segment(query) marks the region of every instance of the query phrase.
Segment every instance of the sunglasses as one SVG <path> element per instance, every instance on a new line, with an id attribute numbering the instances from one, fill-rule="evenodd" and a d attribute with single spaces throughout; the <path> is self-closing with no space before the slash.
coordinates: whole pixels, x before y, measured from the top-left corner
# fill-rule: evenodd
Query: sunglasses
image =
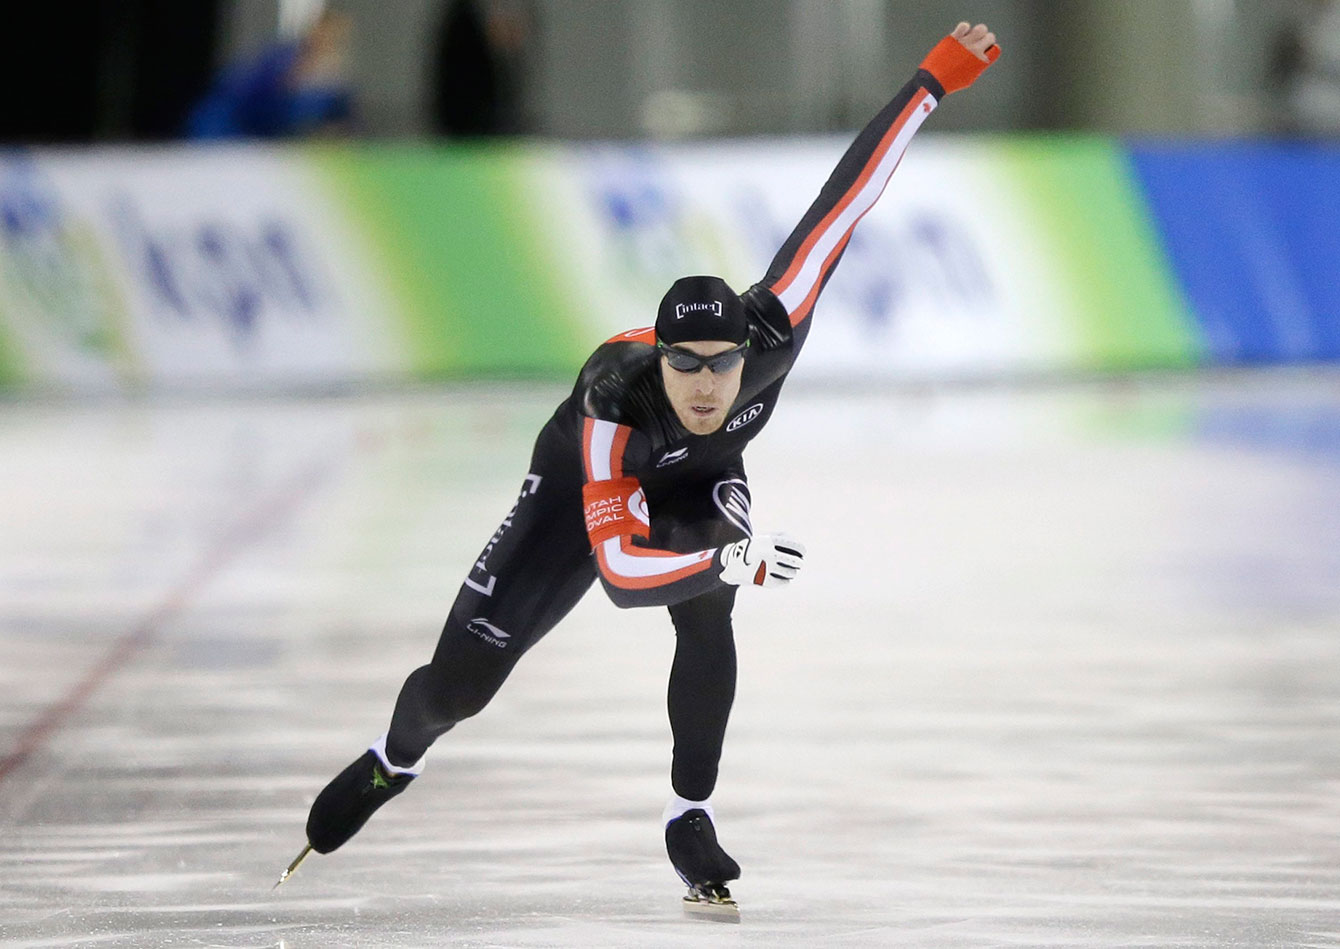
<path id="1" fill-rule="evenodd" d="M 696 373 L 705 367 L 715 374 L 727 373 L 737 367 L 744 360 L 745 351 L 751 343 L 747 340 L 734 348 L 709 356 L 704 356 L 660 342 L 656 345 L 672 369 L 687 374 Z"/>

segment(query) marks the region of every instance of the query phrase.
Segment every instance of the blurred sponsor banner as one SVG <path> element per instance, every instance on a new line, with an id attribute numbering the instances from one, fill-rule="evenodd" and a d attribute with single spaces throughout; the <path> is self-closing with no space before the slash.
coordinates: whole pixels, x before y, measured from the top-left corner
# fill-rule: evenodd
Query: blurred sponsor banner
<path id="1" fill-rule="evenodd" d="M 913 144 L 880 202 L 860 223 L 815 311 L 811 335 L 797 372 L 820 377 L 910 379 L 1189 365 L 1201 353 L 1196 331 L 1146 215 L 1126 155 L 1110 142 L 1090 139 L 1003 140 L 930 138 Z M 567 272 L 584 280 L 578 295 L 608 302 L 598 310 L 607 333 L 651 322 L 658 297 L 676 276 L 688 273 L 719 273 L 739 291 L 756 281 L 816 195 L 846 144 L 840 139 L 776 145 L 748 142 L 663 148 L 602 147 L 570 154 L 563 160 L 569 170 L 548 188 Z"/>
<path id="2" fill-rule="evenodd" d="M 203 150 L 148 149 L 9 155 L 0 162 L 0 323 L 5 329 L 8 374 L 28 383 L 71 389 L 133 388 L 142 386 L 252 388 L 301 386 L 399 372 L 403 345 L 391 315 L 346 227 L 311 182 L 305 163 L 277 153 L 241 147 Z"/>
<path id="3" fill-rule="evenodd" d="M 575 295 L 576 280 L 560 269 L 570 223 L 546 212 L 545 192 L 560 154 L 544 148 L 483 144 L 446 147 L 398 146 L 319 150 L 308 154 L 331 199 L 357 227 L 364 261 L 378 274 L 406 347 L 402 369 L 417 380 L 478 376 L 569 377 L 596 345 L 605 299 Z"/>
<path id="4" fill-rule="evenodd" d="M 678 275 L 715 272 L 741 291 L 759 279 L 848 144 L 837 138 L 664 146 L 578 145 L 227 147 L 9 153 L 0 162 L 0 381 L 80 389 L 215 387 L 232 390 L 468 377 L 571 377 L 594 346 L 618 332 L 652 323 L 659 296 Z M 1014 376 L 1335 354 L 1333 281 L 1301 270 L 1315 246 L 1335 250 L 1335 230 L 1310 240 L 1292 181 L 1244 190 L 1234 176 L 1271 177 L 1265 151 L 1208 174 L 1231 148 L 1155 155 L 1094 138 L 935 138 L 915 141 L 878 205 L 860 223 L 821 299 L 799 373 L 816 378 L 872 381 Z M 1318 185 L 1326 168 L 1303 162 L 1294 174 L 1335 205 L 1334 187 Z M 1193 197 L 1205 181 L 1218 190 L 1207 211 Z M 1234 233 L 1233 256 L 1216 256 L 1214 238 Z M 1303 330 L 1289 320 L 1308 306 L 1318 315 Z M 1229 290 L 1250 277 L 1259 294 Z"/>
<path id="5" fill-rule="evenodd" d="M 1132 149 L 1134 163 L 1170 260 L 1200 325 L 1210 360 L 1221 365 L 1283 361 L 1340 359 L 1340 147 L 1333 143 L 1219 143 L 1209 144 L 1146 144 Z"/>

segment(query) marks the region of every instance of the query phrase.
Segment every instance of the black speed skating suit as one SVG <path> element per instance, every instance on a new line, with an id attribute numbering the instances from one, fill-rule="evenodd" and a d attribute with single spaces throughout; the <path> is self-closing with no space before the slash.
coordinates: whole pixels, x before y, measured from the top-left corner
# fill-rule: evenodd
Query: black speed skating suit
<path id="1" fill-rule="evenodd" d="M 669 711 L 675 742 L 671 784 L 679 796 L 701 802 L 712 793 L 735 682 L 735 656 L 730 617 L 736 588 L 720 580 L 719 547 L 749 534 L 749 497 L 742 460 L 743 449 L 765 426 L 808 333 L 810 315 L 858 220 L 877 201 L 915 131 L 945 93 L 941 83 L 924 67 L 858 135 L 761 280 L 742 295 L 752 335 L 738 397 L 718 432 L 698 437 L 683 429 L 665 395 L 652 329 L 630 331 L 601 345 L 584 365 L 573 391 L 540 432 L 517 503 L 475 562 L 455 601 L 431 663 L 410 674 L 399 696 L 387 739 L 386 754 L 393 764 L 408 767 L 446 730 L 484 707 L 522 654 L 569 612 L 598 576 L 617 606 L 668 606 L 678 639 L 669 685 Z"/>

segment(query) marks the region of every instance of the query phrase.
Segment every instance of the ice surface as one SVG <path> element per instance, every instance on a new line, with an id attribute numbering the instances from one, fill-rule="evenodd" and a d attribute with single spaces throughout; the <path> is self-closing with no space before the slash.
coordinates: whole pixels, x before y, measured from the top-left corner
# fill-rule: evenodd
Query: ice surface
<path id="1" fill-rule="evenodd" d="M 302 845 L 306 810 L 319 787 L 383 729 L 403 675 L 428 657 L 457 584 L 520 488 L 533 435 L 562 393 L 553 389 L 462 390 L 327 400 L 0 406 L 0 832 L 0 944 L 7 946 L 521 946 L 1338 946 L 1340 937 L 1340 389 L 1333 376 L 1275 375 L 1026 389 L 790 394 L 748 456 L 756 524 L 805 539 L 810 562 L 791 589 L 742 592 L 736 617 L 741 680 L 716 799 L 722 841 L 743 866 L 740 927 L 684 918 L 657 824 L 669 786 L 664 691 L 673 633 L 662 610 L 616 611 L 597 590 L 524 661 L 493 705 L 439 743 L 423 778 L 338 854 L 312 857 L 280 891 L 270 887 Z"/>

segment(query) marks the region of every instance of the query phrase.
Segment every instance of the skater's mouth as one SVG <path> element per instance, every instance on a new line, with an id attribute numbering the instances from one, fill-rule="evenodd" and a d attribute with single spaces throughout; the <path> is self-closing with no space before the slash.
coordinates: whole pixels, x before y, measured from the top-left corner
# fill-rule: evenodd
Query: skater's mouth
<path id="1" fill-rule="evenodd" d="M 713 406 L 696 404 L 691 406 L 691 411 L 696 415 L 700 417 L 707 417 L 717 412 L 719 407 Z"/>

